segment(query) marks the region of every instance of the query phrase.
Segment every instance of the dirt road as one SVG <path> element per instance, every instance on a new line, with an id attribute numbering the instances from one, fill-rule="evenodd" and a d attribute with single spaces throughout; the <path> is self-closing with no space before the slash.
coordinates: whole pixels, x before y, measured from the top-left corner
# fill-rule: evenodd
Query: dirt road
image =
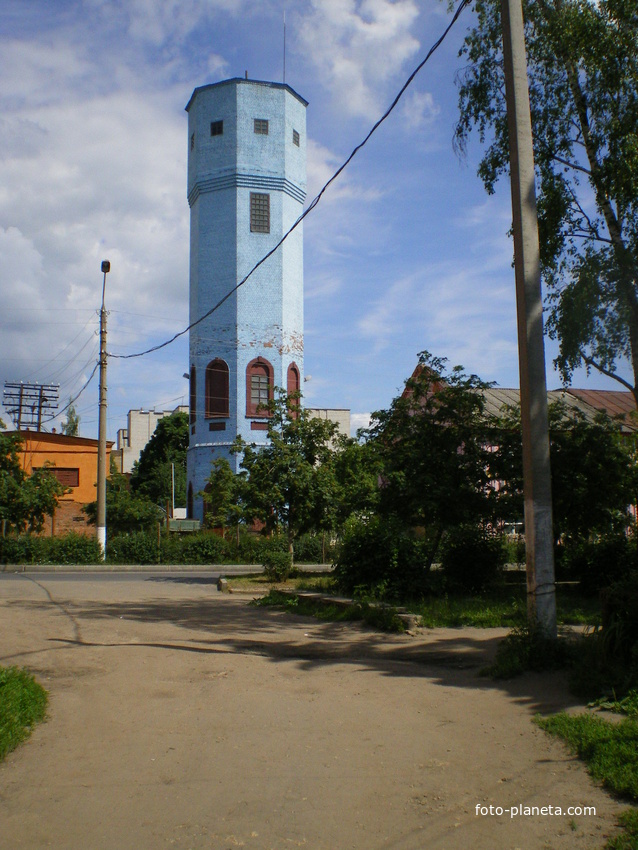
<path id="1" fill-rule="evenodd" d="M 328 624 L 249 606 L 246 597 L 218 593 L 212 580 L 165 576 L 108 582 L 5 575 L 0 582 L 0 664 L 29 667 L 50 692 L 49 720 L 0 766 L 0 849 L 5 850 L 205 850 L 308 848 L 315 850 L 515 850 L 602 848 L 621 807 L 593 784 L 580 763 L 530 722 L 534 714 L 574 706 L 559 679 L 532 675 L 509 683 L 496 683 L 476 676 L 503 632 L 467 629 L 425 631 L 415 636 L 386 636 L 355 625 Z M 596 815 L 477 815 L 477 806 L 510 808 L 520 806 L 595 807 Z"/>

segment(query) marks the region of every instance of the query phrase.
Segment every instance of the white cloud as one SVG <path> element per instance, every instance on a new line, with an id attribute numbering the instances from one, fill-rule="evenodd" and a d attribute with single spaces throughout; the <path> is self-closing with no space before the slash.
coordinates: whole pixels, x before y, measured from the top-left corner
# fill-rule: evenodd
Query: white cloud
<path id="1" fill-rule="evenodd" d="M 25 98 L 5 97 L 0 140 L 0 380 L 46 380 L 54 372 L 70 395 L 89 377 L 84 367 L 92 360 L 92 346 L 83 344 L 93 335 L 93 326 L 78 338 L 74 356 L 58 354 L 99 307 L 101 288 L 100 260 L 110 258 L 113 267 L 107 282 L 107 306 L 114 311 L 109 323 L 109 350 L 140 350 L 152 334 L 170 335 L 187 323 L 188 259 L 188 207 L 185 196 L 185 132 L 181 114 L 172 109 L 173 90 L 142 96 L 136 90 L 87 92 L 87 83 L 76 80 L 85 67 L 79 53 L 68 44 L 62 58 L 39 44 L 14 46 L 8 53 L 20 59 L 16 69 L 0 62 L 0 88 L 14 95 L 23 79 Z"/>
<path id="2" fill-rule="evenodd" d="M 419 13 L 418 5 L 411 0 L 313 0 L 309 10 L 300 14 L 297 19 L 299 48 L 316 68 L 342 110 L 347 114 L 371 119 L 378 117 L 386 87 L 407 60 L 414 56 L 420 44 L 410 31 Z"/>
<path id="3" fill-rule="evenodd" d="M 512 381 L 516 383 L 517 348 L 513 331 L 516 322 L 513 278 L 511 287 L 493 280 L 486 287 L 483 267 L 476 265 L 469 254 L 451 261 L 423 267 L 416 272 L 395 281 L 385 288 L 382 296 L 375 299 L 356 324 L 363 346 L 367 340 L 376 354 L 401 344 L 406 337 L 421 341 L 421 346 L 460 365 L 467 366 L 487 380 L 498 374 L 510 372 Z"/>
<path id="4" fill-rule="evenodd" d="M 307 149 L 307 197 L 309 201 L 313 199 L 343 163 L 346 157 L 340 156 L 326 147 L 308 138 Z M 321 200 L 322 205 L 328 204 L 346 199 L 361 201 L 373 201 L 381 197 L 381 192 L 374 187 L 364 187 L 353 179 L 351 170 L 345 169 L 330 186 Z"/>
<path id="5" fill-rule="evenodd" d="M 412 131 L 419 130 L 432 126 L 440 113 L 440 108 L 436 103 L 432 94 L 428 92 L 410 91 L 404 97 L 404 101 L 402 109 L 402 115 L 407 128 Z"/>
<path id="6" fill-rule="evenodd" d="M 370 425 L 371 417 L 371 413 L 361 413 L 351 412 L 350 416 L 351 428 L 351 435 L 356 436 L 357 431 L 362 428 L 368 428 Z"/>

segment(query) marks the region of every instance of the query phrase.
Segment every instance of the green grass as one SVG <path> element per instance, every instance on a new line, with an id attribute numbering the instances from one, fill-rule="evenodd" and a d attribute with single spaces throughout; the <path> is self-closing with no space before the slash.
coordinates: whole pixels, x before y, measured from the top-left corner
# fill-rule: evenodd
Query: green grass
<path id="1" fill-rule="evenodd" d="M 619 825 L 624 831 L 618 836 L 610 840 L 607 844 L 605 850 L 638 850 L 638 810 L 630 809 L 622 813 L 618 819 Z"/>
<path id="2" fill-rule="evenodd" d="M 600 698 L 589 704 L 589 707 L 596 707 L 617 713 L 633 717 L 638 717 L 638 690 L 633 689 L 628 692 L 624 698 L 620 699 L 613 699 L 605 697 Z"/>
<path id="3" fill-rule="evenodd" d="M 423 626 L 427 628 L 472 626 L 477 628 L 516 627 L 523 625 L 526 621 L 526 588 L 522 585 L 512 585 L 501 587 L 479 595 L 432 596 L 420 601 L 405 604 L 406 608 L 421 617 Z M 558 587 L 557 592 L 557 620 L 560 625 L 594 625 L 600 617 L 600 608 L 598 600 L 580 596 L 570 587 Z"/>
<path id="4" fill-rule="evenodd" d="M 16 667 L 0 668 L 0 761 L 31 734 L 33 726 L 45 718 L 48 698 L 45 690 L 36 682 L 31 674 Z"/>
<path id="5" fill-rule="evenodd" d="M 540 728 L 564 740 L 572 751 L 585 762 L 591 775 L 615 796 L 638 803 L 638 721 L 633 717 L 628 717 L 617 723 L 611 723 L 599 717 L 590 715 L 570 715 L 560 713 L 547 718 L 536 717 L 535 721 Z M 620 815 L 619 824 L 623 830 L 621 834 L 607 842 L 606 850 L 638 850 L 638 809 L 629 809 Z"/>
<path id="6" fill-rule="evenodd" d="M 330 573 L 319 573 L 303 572 L 290 577 L 283 582 L 276 583 L 277 587 L 295 590 L 308 590 L 325 593 L 334 593 L 334 581 Z M 255 590 L 268 590 L 273 587 L 273 582 L 262 573 L 257 573 L 239 576 L 228 576 L 228 580 L 233 589 L 246 591 Z"/>
<path id="7" fill-rule="evenodd" d="M 276 607 L 287 611 L 305 616 L 311 616 L 324 621 L 362 621 L 383 631 L 394 632 L 403 632 L 405 628 L 403 623 L 397 615 L 396 610 L 389 606 L 375 606 L 365 602 L 357 602 L 347 606 L 332 604 L 288 594 L 274 588 L 265 596 L 252 602 L 255 606 Z"/>
<path id="8" fill-rule="evenodd" d="M 617 796 L 638 802 L 638 722 L 633 718 L 626 718 L 618 723 L 611 723 L 599 717 L 588 714 L 570 715 L 561 713 L 547 718 L 535 717 L 535 722 L 544 730 L 563 739 L 574 753 L 585 761 L 592 776 L 599 781 L 610 791 Z"/>

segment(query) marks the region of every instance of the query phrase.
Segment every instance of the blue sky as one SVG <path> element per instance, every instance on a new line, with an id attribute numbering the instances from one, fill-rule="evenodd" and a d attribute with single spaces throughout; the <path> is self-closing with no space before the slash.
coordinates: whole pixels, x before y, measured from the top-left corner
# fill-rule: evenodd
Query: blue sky
<path id="1" fill-rule="evenodd" d="M 184 108 L 196 86 L 235 76 L 281 81 L 283 69 L 283 15 L 286 10 L 286 81 L 308 101 L 308 196 L 310 200 L 387 107 L 406 78 L 448 24 L 447 4 L 436 0 L 58 0 L 2 0 L 0 22 L 0 380 L 59 383 L 62 405 L 85 384 L 97 360 L 102 258 L 112 261 L 107 283 L 108 352 L 124 354 L 146 349 L 183 329 L 188 323 L 188 205 L 186 199 L 187 122 Z M 442 47 L 420 73 L 391 116 L 305 221 L 305 341 L 306 403 L 312 406 L 351 408 L 354 425 L 365 423 L 368 412 L 387 407 L 415 366 L 418 352 L 425 349 L 504 387 L 518 386 L 518 370 L 512 247 L 507 234 L 511 217 L 509 186 L 503 182 L 489 198 L 475 173 L 480 151 L 475 139 L 464 161 L 453 152 L 452 139 L 457 107 L 455 77 L 463 65 L 457 54 L 472 15 L 467 9 Z M 156 354 L 130 361 L 110 360 L 108 377 L 109 439 L 114 439 L 130 408 L 170 409 L 187 401 L 187 341 L 185 337 Z M 82 436 L 97 435 L 97 379 L 77 400 Z M 575 385 L 616 389 L 615 384 L 577 374 Z M 551 363 L 555 346 L 547 343 L 548 386 L 560 385 Z"/>

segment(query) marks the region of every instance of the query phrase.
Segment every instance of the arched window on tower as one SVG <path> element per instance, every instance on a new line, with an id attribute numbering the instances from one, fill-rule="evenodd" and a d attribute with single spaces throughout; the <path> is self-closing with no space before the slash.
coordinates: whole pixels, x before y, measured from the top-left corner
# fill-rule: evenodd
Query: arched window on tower
<path id="1" fill-rule="evenodd" d="M 207 364 L 205 376 L 205 418 L 229 417 L 229 369 L 225 361 L 218 358 Z"/>
<path id="2" fill-rule="evenodd" d="M 270 415 L 267 409 L 268 402 L 273 399 L 273 366 L 261 356 L 249 363 L 246 372 L 246 384 L 247 416 L 253 416 L 266 417 Z"/>
<path id="3" fill-rule="evenodd" d="M 299 393 L 300 389 L 300 373 L 297 365 L 293 362 L 288 366 L 287 375 L 287 392 L 288 396 Z M 297 394 L 291 406 L 293 419 L 298 417 L 298 409 L 300 402 L 299 396 Z"/>
<path id="4" fill-rule="evenodd" d="M 196 394 L 196 371 L 194 366 L 192 366 L 190 371 L 189 390 L 189 421 L 192 426 L 196 420 L 196 403 L 197 399 Z"/>

